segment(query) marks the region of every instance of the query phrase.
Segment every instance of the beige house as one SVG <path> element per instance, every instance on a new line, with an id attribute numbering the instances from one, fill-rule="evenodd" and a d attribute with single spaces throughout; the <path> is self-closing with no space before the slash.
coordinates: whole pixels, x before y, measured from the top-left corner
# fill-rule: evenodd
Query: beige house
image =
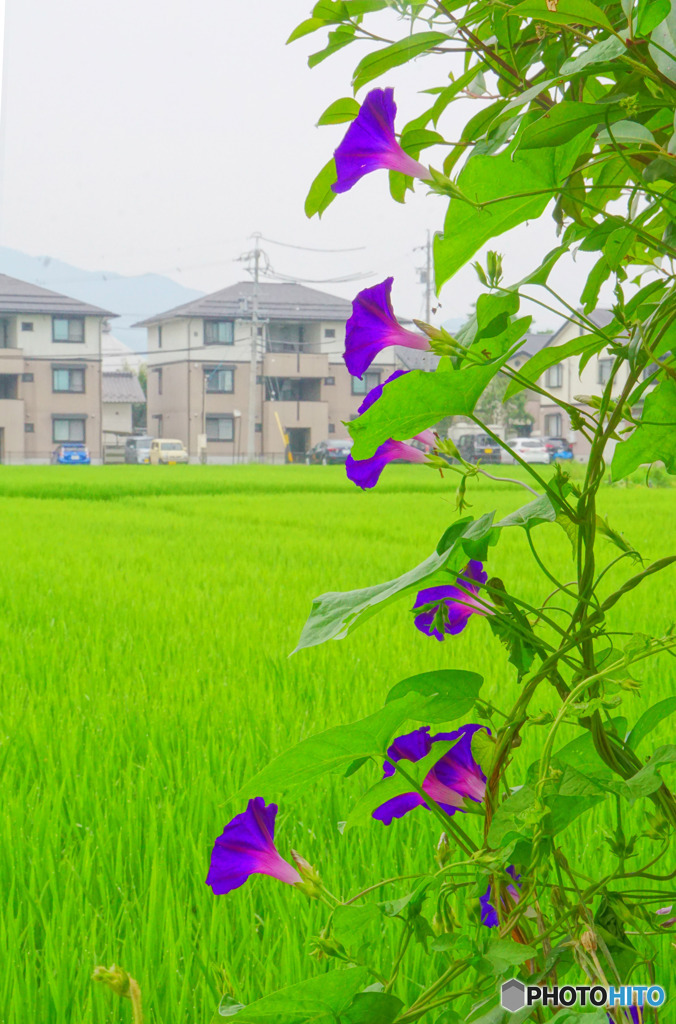
<path id="1" fill-rule="evenodd" d="M 102 405 L 103 443 L 114 445 L 124 442 L 125 438 L 133 433 L 133 404 L 145 404 L 146 399 L 136 374 L 129 370 L 119 370 L 111 373 L 104 370 L 102 374 Z"/>
<path id="2" fill-rule="evenodd" d="M 87 444 L 93 462 L 100 461 L 102 448 L 101 385 L 102 332 L 105 318 L 116 315 L 97 307 L 4 275 L 0 275 L 0 461 L 8 463 L 46 463 L 59 443 L 75 442 Z"/>
<path id="3" fill-rule="evenodd" d="M 253 315 L 254 283 L 245 281 L 140 322 L 148 331 L 148 434 L 183 440 L 193 461 L 200 457 L 204 440 L 208 462 L 235 462 L 247 457 L 250 384 L 252 369 L 252 343 L 255 349 L 254 413 L 255 427 L 255 458 L 276 463 L 284 460 L 286 433 L 294 459 L 301 459 L 317 442 L 348 437 L 343 422 L 354 418 L 366 392 L 393 373 L 396 360 L 392 349 L 383 352 L 362 379 L 352 378 L 343 364 L 345 325 L 353 310 L 350 301 L 294 283 L 259 283 L 257 324 Z"/>
<path id="4" fill-rule="evenodd" d="M 580 355 L 572 355 L 546 370 L 540 381 L 543 387 L 573 407 L 584 410 L 590 407 L 584 400 L 587 396 L 601 397 L 610 376 L 614 362 L 612 355 L 605 349 L 590 358 L 583 368 L 579 369 Z M 533 432 L 544 436 L 563 437 L 570 441 L 576 459 L 586 460 L 591 446 L 584 435 L 572 429 L 569 415 L 552 402 L 541 396 L 539 407 L 539 414 Z M 567 323 L 549 338 L 547 345 L 563 345 L 584 334 L 575 324 Z M 590 314 L 590 319 L 600 328 L 607 326 L 614 317 L 609 310 L 599 309 Z M 612 392 L 614 396 L 620 393 L 627 380 L 628 368 L 625 364 L 616 376 Z"/>

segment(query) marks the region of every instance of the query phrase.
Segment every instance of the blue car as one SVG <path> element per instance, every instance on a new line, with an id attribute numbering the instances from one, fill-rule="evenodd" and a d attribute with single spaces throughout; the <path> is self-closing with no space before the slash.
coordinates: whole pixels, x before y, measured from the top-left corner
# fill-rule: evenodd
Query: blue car
<path id="1" fill-rule="evenodd" d="M 546 438 L 545 443 L 549 456 L 550 463 L 557 461 L 569 461 L 574 459 L 573 451 L 569 442 L 563 438 Z"/>
<path id="2" fill-rule="evenodd" d="M 51 460 L 52 464 L 73 465 L 90 465 L 91 463 L 89 452 L 85 445 L 81 444 L 72 443 L 60 445 L 52 454 Z"/>

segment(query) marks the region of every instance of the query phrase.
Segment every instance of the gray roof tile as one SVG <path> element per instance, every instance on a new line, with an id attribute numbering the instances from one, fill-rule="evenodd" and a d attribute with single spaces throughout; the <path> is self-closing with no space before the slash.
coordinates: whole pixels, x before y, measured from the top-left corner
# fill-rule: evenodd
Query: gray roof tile
<path id="1" fill-rule="evenodd" d="M 352 304 L 347 300 L 295 283 L 277 283 L 261 282 L 259 287 L 258 317 L 263 320 L 284 321 L 333 320 L 346 321 L 352 313 Z M 241 282 L 216 292 L 202 297 L 146 319 L 134 325 L 139 328 L 177 318 L 192 317 L 236 319 L 251 319 L 254 282 Z"/>
<path id="2" fill-rule="evenodd" d="M 109 317 L 118 315 L 98 307 L 0 273 L 0 313 L 40 313 L 62 315 L 89 315 Z"/>
<path id="3" fill-rule="evenodd" d="M 530 357 L 534 355 L 542 349 L 547 346 L 554 332 L 547 332 L 545 333 L 527 333 L 524 337 L 522 345 L 514 355 L 519 356 L 525 355 Z"/>
<path id="4" fill-rule="evenodd" d="M 107 403 L 144 403 L 146 398 L 136 375 L 127 371 L 118 372 L 103 372 L 102 377 L 102 402 Z"/>

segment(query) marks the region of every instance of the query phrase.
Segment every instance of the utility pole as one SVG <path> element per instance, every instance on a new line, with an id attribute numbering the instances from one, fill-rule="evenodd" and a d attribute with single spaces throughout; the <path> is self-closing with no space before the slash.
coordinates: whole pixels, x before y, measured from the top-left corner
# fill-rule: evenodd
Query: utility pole
<path id="1" fill-rule="evenodd" d="M 259 245 L 261 234 L 257 232 L 253 234 L 254 242 L 253 258 L 254 262 L 251 325 L 250 375 L 249 386 L 248 427 L 247 455 L 248 461 L 253 462 L 255 458 L 256 392 L 256 382 L 258 355 L 258 313 L 259 291 L 259 271 L 260 249 Z"/>
<path id="2" fill-rule="evenodd" d="M 430 323 L 431 311 L 432 283 L 432 253 L 431 234 L 429 229 L 427 230 L 426 253 L 426 268 L 425 273 L 426 295 L 426 322 Z"/>
<path id="3" fill-rule="evenodd" d="M 419 281 L 425 285 L 425 322 L 430 322 L 433 295 L 434 295 L 432 275 L 432 242 L 430 230 L 428 228 L 426 241 L 425 245 L 415 246 L 414 251 L 425 250 L 425 266 L 417 268 L 419 275 Z"/>

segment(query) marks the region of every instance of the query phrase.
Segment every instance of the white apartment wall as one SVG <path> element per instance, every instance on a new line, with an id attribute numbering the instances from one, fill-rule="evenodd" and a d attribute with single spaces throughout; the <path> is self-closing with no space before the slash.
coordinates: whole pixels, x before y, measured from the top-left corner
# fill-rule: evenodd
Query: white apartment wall
<path id="1" fill-rule="evenodd" d="M 112 441 L 114 437 L 109 438 L 105 435 L 126 434 L 132 433 L 132 404 L 128 402 L 121 402 L 117 403 L 105 402 L 102 406 L 102 419 L 104 438 L 104 442 Z"/>
<path id="2" fill-rule="evenodd" d="M 562 360 L 563 380 L 561 388 L 553 388 L 546 383 L 546 373 L 540 378 L 539 383 L 568 403 L 580 405 L 575 396 L 584 395 L 601 397 L 605 386 L 599 382 L 599 361 L 613 357 L 605 349 L 592 357 L 580 372 L 579 366 L 580 356 L 575 354 Z M 580 328 L 568 323 L 556 337 L 556 347 L 559 347 L 581 336 Z M 625 365 L 621 369 L 614 382 L 613 394 L 619 394 L 627 379 L 628 369 Z"/>
<path id="3" fill-rule="evenodd" d="M 230 345 L 204 345 L 204 319 L 199 317 L 171 319 L 159 325 L 152 325 L 147 330 L 148 365 L 164 365 L 189 359 L 201 362 L 249 362 L 251 353 L 251 337 L 252 325 L 249 320 L 234 320 L 234 343 Z M 330 362 L 341 362 L 345 344 L 345 321 L 332 321 L 311 322 L 299 320 L 303 327 L 305 351 L 329 355 Z M 259 343 L 260 352 L 268 332 L 268 325 L 264 322 L 259 326 L 263 331 Z M 392 363 L 392 357 L 377 357 L 377 361 L 385 364 Z M 159 348 L 158 339 L 160 326 L 162 343 Z M 330 331 L 334 332 L 334 337 L 326 336 Z"/>
<path id="4" fill-rule="evenodd" d="M 237 319 L 234 323 L 234 344 L 204 344 L 204 319 L 200 317 L 184 317 L 166 321 L 159 325 L 152 325 L 147 330 L 148 366 L 165 365 L 172 362 L 180 362 L 188 360 L 203 362 L 249 362 L 251 353 L 251 321 Z M 158 342 L 161 327 L 161 348 Z"/>
<path id="5" fill-rule="evenodd" d="M 99 358 L 101 331 L 101 317 L 85 316 L 85 342 L 53 342 L 52 337 L 53 330 L 52 326 L 53 316 L 45 314 L 18 313 L 14 323 L 14 332 L 11 339 L 12 346 L 20 348 L 28 359 L 42 358 L 59 359 L 70 359 Z M 22 324 L 32 324 L 32 330 L 22 330 Z M 75 316 L 69 317 L 64 314 L 63 319 L 80 319 Z"/>

